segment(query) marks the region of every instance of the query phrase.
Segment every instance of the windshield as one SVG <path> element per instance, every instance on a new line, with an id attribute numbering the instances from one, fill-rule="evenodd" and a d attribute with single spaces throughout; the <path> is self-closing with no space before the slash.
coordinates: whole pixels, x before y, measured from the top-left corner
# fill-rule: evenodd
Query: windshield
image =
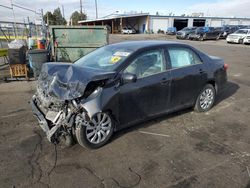
<path id="1" fill-rule="evenodd" d="M 204 28 L 202 27 L 197 28 L 195 31 L 198 32 L 203 32 L 204 30 Z"/>
<path id="2" fill-rule="evenodd" d="M 117 49 L 116 47 L 110 46 L 104 46 L 106 47 L 102 47 L 90 53 L 76 61 L 75 64 L 82 67 L 97 69 L 104 71 L 113 71 L 128 57 L 131 53 L 130 51 L 123 49 Z"/>
<path id="3" fill-rule="evenodd" d="M 188 31 L 195 30 L 197 28 L 192 28 L 186 27 L 181 30 L 183 31 Z"/>
<path id="4" fill-rule="evenodd" d="M 238 30 L 234 33 L 239 34 L 247 34 L 248 32 L 248 30 Z"/>

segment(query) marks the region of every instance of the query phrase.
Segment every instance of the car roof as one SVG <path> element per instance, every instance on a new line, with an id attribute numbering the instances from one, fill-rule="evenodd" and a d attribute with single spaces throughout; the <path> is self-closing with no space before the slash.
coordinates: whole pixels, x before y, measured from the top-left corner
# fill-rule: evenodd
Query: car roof
<path id="1" fill-rule="evenodd" d="M 172 41 L 168 41 L 152 40 L 145 40 L 143 41 L 129 41 L 117 43 L 112 44 L 108 45 L 111 46 L 120 49 L 118 48 L 123 49 L 128 49 L 134 51 L 144 48 L 157 46 L 166 45 L 177 44 L 181 44 L 185 45 L 187 44 Z"/>

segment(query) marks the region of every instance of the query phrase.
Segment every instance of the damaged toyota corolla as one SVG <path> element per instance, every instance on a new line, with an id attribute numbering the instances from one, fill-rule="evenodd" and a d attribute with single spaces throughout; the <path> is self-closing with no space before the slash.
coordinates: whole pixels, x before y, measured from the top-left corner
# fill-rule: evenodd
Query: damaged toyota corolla
<path id="1" fill-rule="evenodd" d="M 204 112 L 209 110 L 213 105 L 215 101 L 215 97 L 227 82 L 227 64 L 224 64 L 223 60 L 217 57 L 209 56 L 188 45 L 180 43 L 159 41 L 133 41 L 114 44 L 102 47 L 90 53 L 73 63 L 59 63 L 57 62 L 44 64 L 38 80 L 37 90 L 32 99 L 32 109 L 38 120 L 40 126 L 46 134 L 49 141 L 56 144 L 61 140 L 65 138 L 67 144 L 71 144 L 76 140 L 80 145 L 92 148 L 97 148 L 102 146 L 108 142 L 114 132 L 135 124 L 160 115 L 186 108 L 192 107 L 199 112 Z"/>

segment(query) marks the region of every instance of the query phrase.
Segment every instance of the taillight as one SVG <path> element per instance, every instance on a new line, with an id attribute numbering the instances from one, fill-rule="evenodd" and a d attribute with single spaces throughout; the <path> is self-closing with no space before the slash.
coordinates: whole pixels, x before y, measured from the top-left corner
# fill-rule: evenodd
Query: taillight
<path id="1" fill-rule="evenodd" d="M 223 66 L 226 71 L 229 67 L 228 64 L 224 64 Z"/>

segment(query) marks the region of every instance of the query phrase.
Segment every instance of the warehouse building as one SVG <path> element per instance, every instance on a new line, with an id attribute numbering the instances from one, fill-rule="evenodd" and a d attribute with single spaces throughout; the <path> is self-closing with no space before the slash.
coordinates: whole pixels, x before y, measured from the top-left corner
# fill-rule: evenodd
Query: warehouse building
<path id="1" fill-rule="evenodd" d="M 176 27 L 178 31 L 185 27 L 199 26 L 203 26 L 220 27 L 226 25 L 250 25 L 250 18 L 241 18 L 217 17 L 183 16 L 171 16 L 153 15 L 143 13 L 139 14 L 113 14 L 106 17 L 101 18 L 93 20 L 89 20 L 79 21 L 79 24 L 84 25 L 109 25 L 111 33 L 120 33 L 123 27 L 127 27 L 135 29 L 139 33 L 152 32 L 157 33 L 158 30 L 162 30 L 166 31 L 167 27 Z"/>

